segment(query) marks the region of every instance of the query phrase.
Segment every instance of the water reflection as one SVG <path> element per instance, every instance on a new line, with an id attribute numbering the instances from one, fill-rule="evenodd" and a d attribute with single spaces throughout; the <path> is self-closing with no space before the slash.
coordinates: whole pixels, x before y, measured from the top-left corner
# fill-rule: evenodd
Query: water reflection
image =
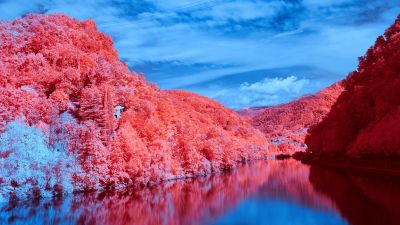
<path id="1" fill-rule="evenodd" d="M 143 224 L 189 225 L 228 224 L 347 224 L 347 220 L 355 224 L 363 224 L 364 220 L 357 220 L 357 218 L 365 217 L 364 213 L 372 209 L 388 218 L 398 209 L 394 204 L 394 199 L 386 198 L 389 194 L 398 196 L 399 185 L 392 182 L 393 186 L 387 186 L 388 182 L 380 183 L 374 180 L 351 176 L 326 169 L 315 169 L 301 163 L 293 160 L 283 161 L 259 161 L 244 165 L 231 172 L 193 179 L 165 183 L 155 187 L 126 192 L 108 193 L 93 193 L 73 195 L 59 199 L 24 202 L 0 205 L 0 218 L 1 224 Z M 373 202 L 365 199 L 374 199 L 375 205 L 370 208 L 364 205 Z M 384 221 L 393 221 L 389 219 Z"/>
<path id="2" fill-rule="evenodd" d="M 318 166 L 312 166 L 310 173 L 310 181 L 316 189 L 334 199 L 342 215 L 353 225 L 374 225 L 378 224 L 393 225 L 400 224 L 400 209 L 399 205 L 400 199 L 400 177 L 380 174 L 371 174 L 356 172 L 352 172 L 342 169 L 338 169 L 326 168 Z"/>

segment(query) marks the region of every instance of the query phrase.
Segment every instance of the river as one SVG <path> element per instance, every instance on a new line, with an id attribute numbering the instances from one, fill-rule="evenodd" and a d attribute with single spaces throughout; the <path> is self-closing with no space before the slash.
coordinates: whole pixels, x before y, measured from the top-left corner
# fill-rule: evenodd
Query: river
<path id="1" fill-rule="evenodd" d="M 397 203 L 400 202 L 400 182 L 398 178 L 380 175 L 367 174 L 357 174 L 343 170 L 305 165 L 293 159 L 277 160 L 256 161 L 241 165 L 229 172 L 196 178 L 166 182 L 159 185 L 136 190 L 112 192 L 100 192 L 81 194 L 73 194 L 55 199 L 44 199 L 33 201 L 6 203 L 0 204 L 0 218 L 1 224 L 95 224 L 108 225 L 121 224 L 182 225 L 235 225 L 256 224 L 264 225 L 289 224 L 293 225 L 332 224 L 351 224 L 355 225 L 368 224 L 397 224 L 400 220 L 400 208 Z"/>

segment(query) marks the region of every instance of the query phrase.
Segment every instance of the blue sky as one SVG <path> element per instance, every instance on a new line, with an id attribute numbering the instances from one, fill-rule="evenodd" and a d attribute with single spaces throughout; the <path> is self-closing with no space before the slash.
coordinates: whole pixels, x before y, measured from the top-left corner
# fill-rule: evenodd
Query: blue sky
<path id="1" fill-rule="evenodd" d="M 400 12 L 400 0 L 165 0 L 82 0 L 78 1 L 70 0 L 0 0 L 0 19 L 13 19 L 28 13 L 64 13 L 78 19 L 92 19 L 96 21 L 100 30 L 112 36 L 121 59 L 127 63 L 131 69 L 145 74 L 147 80 L 157 83 L 162 89 L 184 89 L 205 95 L 235 109 L 253 106 L 271 105 L 286 102 L 305 94 L 312 93 L 344 77 L 357 66 L 357 58 L 363 54 L 394 20 Z"/>

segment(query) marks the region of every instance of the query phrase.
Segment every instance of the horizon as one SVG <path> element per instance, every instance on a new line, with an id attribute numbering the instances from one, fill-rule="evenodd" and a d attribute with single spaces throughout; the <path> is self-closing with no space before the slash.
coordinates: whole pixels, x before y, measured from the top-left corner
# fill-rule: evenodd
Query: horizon
<path id="1" fill-rule="evenodd" d="M 100 30 L 112 37 L 121 61 L 126 62 L 130 69 L 139 73 L 143 73 L 148 81 L 156 83 L 161 89 L 181 89 L 194 92 L 211 98 L 233 109 L 276 105 L 288 102 L 307 94 L 312 94 L 346 77 L 348 73 L 357 68 L 358 60 L 395 19 L 400 9 L 400 1 L 385 1 L 345 0 L 335 1 L 295 0 L 291 1 L 283 0 L 262 1 L 258 0 L 200 0 L 170 1 L 166 2 L 157 0 L 135 1 L 96 1 L 86 0 L 75 4 L 68 1 L 44 1 L 35 0 L 30 2 L 3 0 L 0 4 L 0 9 L 4 12 L 0 19 L 9 20 L 17 18 L 29 13 L 62 13 L 80 20 L 91 19 L 95 21 Z"/>

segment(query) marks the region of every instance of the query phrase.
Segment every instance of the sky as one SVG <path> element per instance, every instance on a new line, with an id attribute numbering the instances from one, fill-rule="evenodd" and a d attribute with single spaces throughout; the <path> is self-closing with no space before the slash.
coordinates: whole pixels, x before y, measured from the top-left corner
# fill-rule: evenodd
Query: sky
<path id="1" fill-rule="evenodd" d="M 161 89 L 183 89 L 210 97 L 233 109 L 247 108 L 253 106 L 268 106 L 291 101 L 305 94 L 313 93 L 345 77 L 348 73 L 357 68 L 358 59 L 394 21 L 400 12 L 400 0 L 130 0 L 0 0 L 0 19 L 9 20 L 17 18 L 29 13 L 63 13 L 79 20 L 90 19 L 96 21 L 99 29 L 112 37 L 120 58 L 133 70 L 144 74 L 147 80 L 156 83 Z"/>

